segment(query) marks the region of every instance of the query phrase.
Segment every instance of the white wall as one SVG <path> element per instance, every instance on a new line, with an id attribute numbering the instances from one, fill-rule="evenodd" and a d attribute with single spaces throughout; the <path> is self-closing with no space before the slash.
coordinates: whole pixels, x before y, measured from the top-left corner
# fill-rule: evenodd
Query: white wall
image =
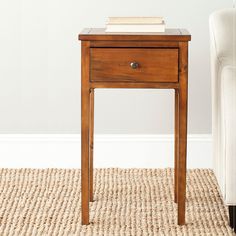
<path id="1" fill-rule="evenodd" d="M 209 14 L 216 9 L 233 6 L 232 0 L 148 0 L 144 1 L 130 0 L 122 0 L 116 1 L 104 0 L 96 1 L 88 0 L 84 1 L 76 0 L 65 1 L 61 0 L 43 0 L 39 1 L 31 0 L 9 0 L 0 2 L 0 133 L 80 133 L 80 44 L 77 40 L 77 34 L 85 27 L 103 27 L 107 16 L 164 16 L 168 27 L 176 27 L 187 28 L 192 34 L 192 41 L 190 45 L 189 104 L 189 133 L 211 133 L 210 75 L 209 64 L 209 52 L 208 19 Z M 95 132 L 101 133 L 171 133 L 173 129 L 173 91 L 145 90 L 134 91 L 105 90 L 107 91 L 96 91 Z"/>
<path id="2" fill-rule="evenodd" d="M 80 156 L 81 152 L 80 148 L 81 138 L 79 134 L 0 134 L 0 164 L 1 168 L 80 168 L 81 160 Z M 137 135 L 123 134 L 101 134 L 94 137 L 94 167 L 99 168 L 119 167 L 122 168 L 165 168 L 174 166 L 174 144 L 173 135 L 149 135 L 141 134 Z M 211 135 L 188 135 L 187 164 L 187 168 L 212 168 L 212 140 Z"/>

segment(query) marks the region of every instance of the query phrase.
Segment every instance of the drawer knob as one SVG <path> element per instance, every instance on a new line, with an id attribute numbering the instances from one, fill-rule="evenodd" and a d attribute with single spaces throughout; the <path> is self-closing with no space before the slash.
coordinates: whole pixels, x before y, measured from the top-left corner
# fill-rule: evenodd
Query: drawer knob
<path id="1" fill-rule="evenodd" d="M 140 65 L 136 62 L 131 62 L 130 65 L 132 69 L 137 69 L 139 66 Z"/>

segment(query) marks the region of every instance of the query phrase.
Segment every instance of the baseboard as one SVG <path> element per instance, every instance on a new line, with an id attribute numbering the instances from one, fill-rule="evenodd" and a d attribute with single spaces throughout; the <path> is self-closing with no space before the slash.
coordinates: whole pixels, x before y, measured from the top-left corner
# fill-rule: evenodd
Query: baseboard
<path id="1" fill-rule="evenodd" d="M 22 135 L 8 135 L 2 134 L 0 137 L 0 168 L 80 168 L 80 135 L 32 135 L 28 134 Z M 95 167 L 101 168 L 106 167 L 137 168 L 156 168 L 173 167 L 174 161 L 173 153 L 174 153 L 173 135 L 108 135 L 95 135 L 94 152 L 94 157 Z M 188 135 L 188 168 L 212 168 L 212 140 L 211 135 L 206 134 L 194 135 Z"/>

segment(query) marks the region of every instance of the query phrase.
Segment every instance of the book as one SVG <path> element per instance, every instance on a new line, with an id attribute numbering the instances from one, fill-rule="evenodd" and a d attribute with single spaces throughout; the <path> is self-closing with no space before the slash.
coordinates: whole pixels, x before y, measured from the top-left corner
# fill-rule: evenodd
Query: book
<path id="1" fill-rule="evenodd" d="M 105 32 L 125 32 L 135 33 L 142 32 L 165 32 L 165 23 L 164 21 L 160 24 L 106 24 L 106 27 Z"/>
<path id="2" fill-rule="evenodd" d="M 155 24 L 161 24 L 163 21 L 163 17 L 109 17 L 107 23 L 108 24 L 129 24 L 127 25 L 135 24 L 139 24 L 137 25 L 144 24 L 150 24 L 148 25 Z"/>

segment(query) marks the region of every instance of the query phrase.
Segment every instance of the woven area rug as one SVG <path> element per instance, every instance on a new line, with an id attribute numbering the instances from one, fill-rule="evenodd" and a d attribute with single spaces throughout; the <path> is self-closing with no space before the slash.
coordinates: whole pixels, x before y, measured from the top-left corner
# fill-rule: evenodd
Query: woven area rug
<path id="1" fill-rule="evenodd" d="M 90 216 L 91 222 L 90 226 L 81 226 L 80 193 L 80 170 L 50 169 L 41 170 L 33 169 L 0 169 L 0 236 L 19 235 L 25 236 L 30 235 L 71 235 L 105 235 L 109 236 L 116 235 L 210 235 L 234 235 L 228 224 L 228 210 L 223 204 L 215 178 L 211 170 L 190 170 L 188 174 L 186 224 L 185 226 L 177 226 L 176 222 L 177 216 L 177 208 L 173 200 L 173 169 L 101 169 L 95 170 L 95 202 L 91 203 Z"/>

